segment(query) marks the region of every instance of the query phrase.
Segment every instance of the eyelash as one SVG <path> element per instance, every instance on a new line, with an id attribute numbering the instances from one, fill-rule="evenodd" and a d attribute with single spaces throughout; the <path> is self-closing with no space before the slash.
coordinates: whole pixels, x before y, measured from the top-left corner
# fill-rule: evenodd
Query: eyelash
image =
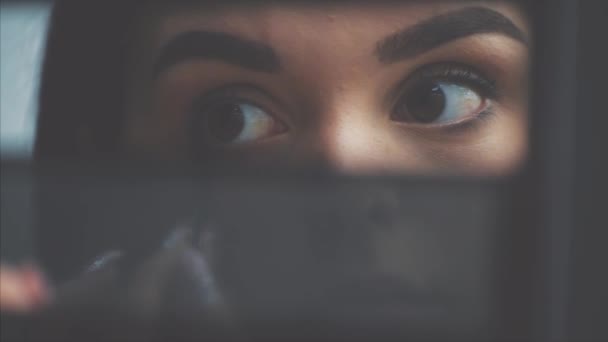
<path id="1" fill-rule="evenodd" d="M 480 71 L 473 67 L 464 64 L 454 63 L 436 63 L 434 64 L 426 65 L 415 71 L 400 84 L 399 89 L 408 90 L 412 84 L 424 81 L 444 81 L 471 87 L 478 92 L 481 96 L 492 99 L 495 99 L 499 97 L 495 81 L 486 76 Z"/>
<path id="2" fill-rule="evenodd" d="M 201 107 L 210 106 L 223 101 L 232 100 L 232 101 L 236 100 L 245 102 L 260 106 L 260 104 L 253 101 L 247 97 L 240 94 L 244 92 L 263 92 L 257 86 L 244 83 L 238 83 L 234 84 L 228 84 L 211 90 L 200 96 L 194 101 L 194 105 L 192 106 L 192 110 L 199 110 Z"/>

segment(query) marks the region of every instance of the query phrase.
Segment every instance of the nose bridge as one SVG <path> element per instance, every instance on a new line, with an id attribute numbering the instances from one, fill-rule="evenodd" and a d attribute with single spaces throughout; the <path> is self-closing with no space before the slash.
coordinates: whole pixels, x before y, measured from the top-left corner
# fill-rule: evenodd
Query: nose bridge
<path id="1" fill-rule="evenodd" d="M 361 157 L 369 152 L 363 143 L 374 137 L 368 133 L 368 130 L 361 117 L 352 111 L 347 111 L 346 113 L 336 113 L 337 118 L 320 130 L 321 134 L 320 141 L 323 145 L 325 153 L 325 159 L 332 168 L 343 170 L 349 169 L 355 167 Z"/>
<path id="2" fill-rule="evenodd" d="M 319 162 L 333 170 L 350 172 L 365 169 L 374 163 L 382 149 L 383 141 L 380 130 L 374 126 L 371 113 L 366 113 L 364 107 L 353 105 L 339 105 L 335 104 L 330 106 L 319 115 L 315 132 L 308 142 L 315 159 Z"/>

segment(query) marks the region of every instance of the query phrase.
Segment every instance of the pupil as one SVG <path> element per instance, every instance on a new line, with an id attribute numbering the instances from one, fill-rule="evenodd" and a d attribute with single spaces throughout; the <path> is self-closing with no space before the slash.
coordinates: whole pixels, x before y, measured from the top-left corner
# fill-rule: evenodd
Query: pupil
<path id="1" fill-rule="evenodd" d="M 444 92 L 438 84 L 428 84 L 415 89 L 407 98 L 407 109 L 412 119 L 418 122 L 425 123 L 430 123 L 435 121 L 440 118 L 441 115 L 445 108 L 446 100 Z"/>
<path id="2" fill-rule="evenodd" d="M 241 133 L 244 127 L 244 117 L 239 104 L 227 103 L 218 106 L 215 110 L 211 112 L 208 118 L 208 125 L 209 131 L 215 138 L 224 143 L 229 143 L 234 141 Z"/>

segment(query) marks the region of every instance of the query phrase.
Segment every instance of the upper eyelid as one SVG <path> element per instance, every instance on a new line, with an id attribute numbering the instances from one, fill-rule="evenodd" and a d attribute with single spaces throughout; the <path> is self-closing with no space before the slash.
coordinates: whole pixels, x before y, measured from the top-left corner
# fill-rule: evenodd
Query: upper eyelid
<path id="1" fill-rule="evenodd" d="M 460 78 L 460 80 L 464 80 L 465 85 L 476 86 L 481 83 L 488 89 L 476 89 L 485 93 L 483 94 L 479 94 L 487 97 L 496 97 L 497 90 L 496 81 L 485 74 L 484 72 L 473 66 L 461 63 L 450 63 L 452 62 L 440 65 L 434 64 L 428 66 L 428 68 L 422 67 L 425 69 L 418 69 L 418 73 L 412 76 L 417 77 L 424 78 L 424 77 L 447 81 L 452 81 L 456 78 Z M 455 75 L 455 72 L 464 72 L 468 73 L 468 76 L 462 75 Z M 436 66 L 437 70 L 431 70 Z M 441 72 L 437 72 L 438 69 Z M 421 73 L 426 75 L 420 75 Z"/>
<path id="2" fill-rule="evenodd" d="M 261 92 L 257 87 L 248 83 L 232 83 L 223 85 L 204 91 L 204 93 L 198 96 L 198 100 L 211 99 L 215 97 L 228 96 L 236 96 L 239 91 L 253 92 L 257 93 Z"/>
<path id="3" fill-rule="evenodd" d="M 418 132 L 423 134 L 427 134 L 430 132 L 445 134 L 450 134 L 452 135 L 465 132 L 480 127 L 485 121 L 493 119 L 497 113 L 496 105 L 491 101 L 489 104 L 474 117 L 468 119 L 457 121 L 453 123 L 428 125 L 422 124 L 413 124 L 396 122 L 396 124 L 407 128 L 413 132 Z"/>
<path id="4" fill-rule="evenodd" d="M 421 66 L 412 71 L 405 77 L 399 81 L 392 88 L 388 95 L 388 103 L 391 104 L 391 108 L 398 102 L 403 93 L 407 91 L 411 84 L 427 79 L 440 79 L 449 77 L 450 75 L 441 76 L 437 70 L 444 72 L 458 69 L 470 71 L 475 75 L 486 80 L 494 88 L 489 90 L 493 93 L 488 95 L 490 97 L 497 93 L 496 82 L 481 71 L 479 69 L 464 63 L 452 62 L 434 62 L 434 63 Z"/>

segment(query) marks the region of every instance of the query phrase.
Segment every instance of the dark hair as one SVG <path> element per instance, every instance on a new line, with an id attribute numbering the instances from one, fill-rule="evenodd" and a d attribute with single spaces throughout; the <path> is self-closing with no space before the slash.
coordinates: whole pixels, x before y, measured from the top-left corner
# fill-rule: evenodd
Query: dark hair
<path id="1" fill-rule="evenodd" d="M 136 9 L 136 1 L 60 0 L 55 2 L 48 36 L 46 55 L 44 60 L 40 91 L 37 133 L 34 154 L 35 159 L 84 159 L 117 153 L 124 111 L 125 75 L 130 32 Z M 86 134 L 89 145 L 85 154 L 79 143 L 81 134 Z"/>
<path id="2" fill-rule="evenodd" d="M 114 158 L 120 151 L 120 138 L 124 115 L 125 79 L 130 33 L 138 5 L 136 1 L 57 0 L 53 4 L 41 81 L 37 130 L 34 153 L 35 162 L 45 161 L 83 161 L 104 158 Z M 107 248 L 105 240 L 89 236 L 85 215 L 91 210 L 91 203 L 83 203 L 69 192 L 65 193 L 65 187 L 70 185 L 41 182 L 37 186 L 38 222 L 36 226 L 36 254 L 45 270 L 56 280 L 65 280 L 77 272 L 100 251 L 91 248 L 91 239 L 97 239 L 96 243 Z M 86 151 L 81 144 L 84 131 L 86 135 Z"/>

